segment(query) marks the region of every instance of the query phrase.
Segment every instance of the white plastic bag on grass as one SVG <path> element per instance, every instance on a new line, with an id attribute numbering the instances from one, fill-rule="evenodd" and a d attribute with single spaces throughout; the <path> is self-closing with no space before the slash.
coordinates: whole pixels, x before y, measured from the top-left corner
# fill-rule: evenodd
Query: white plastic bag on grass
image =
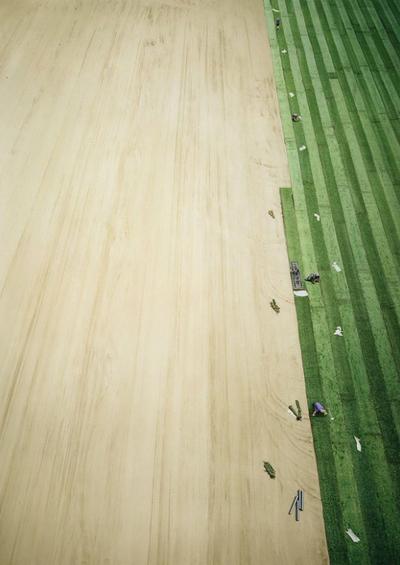
<path id="1" fill-rule="evenodd" d="M 352 539 L 352 541 L 356 543 L 360 542 L 360 538 L 354 533 L 352 529 L 349 528 L 346 530 L 346 534 Z"/>

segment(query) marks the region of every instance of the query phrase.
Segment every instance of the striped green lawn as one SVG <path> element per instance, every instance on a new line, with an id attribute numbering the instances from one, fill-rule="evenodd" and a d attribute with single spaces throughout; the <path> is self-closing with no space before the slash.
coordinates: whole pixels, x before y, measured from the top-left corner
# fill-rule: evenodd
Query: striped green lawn
<path id="1" fill-rule="evenodd" d="M 309 403 L 321 399 L 335 419 L 312 419 L 313 430 L 331 563 L 342 565 L 347 563 L 400 564 L 400 196 L 400 84 L 398 71 L 400 67 L 400 5 L 392 0 L 265 0 L 265 9 L 293 188 L 280 190 L 290 259 L 299 261 L 303 274 L 318 270 L 322 284 L 308 287 L 310 298 L 295 298 Z M 356 545 L 344 533 L 349 526 L 362 540 Z M 303 121 L 292 124 L 291 112 L 301 113 Z M 333 336 L 336 326 L 343 326 L 344 337 Z M 362 453 L 357 452 L 354 436 L 361 437 Z M 335 260 L 343 270 L 338 274 L 331 266 Z M 273 22 L 279 16 L 282 27 L 277 31 Z M 316 221 L 314 213 L 320 214 L 321 222 Z M 300 145 L 306 145 L 306 151 L 299 152 Z"/>

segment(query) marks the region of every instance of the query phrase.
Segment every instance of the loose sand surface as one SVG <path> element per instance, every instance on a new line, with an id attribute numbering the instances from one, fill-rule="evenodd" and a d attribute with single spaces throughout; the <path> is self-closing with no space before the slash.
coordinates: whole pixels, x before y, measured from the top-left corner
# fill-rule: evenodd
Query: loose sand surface
<path id="1" fill-rule="evenodd" d="M 300 424 L 287 413 L 287 406 L 298 398 L 307 414 L 303 375 L 278 192 L 289 180 L 262 4 L 260 0 L 148 0 L 0 0 L 0 557 L 0 565 L 202 565 L 321 564 L 327 561 L 320 495 L 308 415 Z M 298 487 L 305 490 L 305 509 L 298 524 L 287 510 Z M 278 473 L 274 481 L 263 472 L 263 459 L 271 462 Z M 274 296 L 282 310 L 278 315 L 268 305 Z M 266 213 L 273 208 L 276 220 Z"/>

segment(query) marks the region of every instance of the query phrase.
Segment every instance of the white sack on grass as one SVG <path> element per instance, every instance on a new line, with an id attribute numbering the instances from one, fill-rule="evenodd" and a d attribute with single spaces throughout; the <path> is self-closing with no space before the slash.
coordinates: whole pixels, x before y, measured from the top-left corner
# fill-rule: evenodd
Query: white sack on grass
<path id="1" fill-rule="evenodd" d="M 272 8 L 272 11 L 278 13 L 279 13 L 279 10 L 274 8 Z"/>
<path id="2" fill-rule="evenodd" d="M 286 48 L 285 50 L 284 48 L 281 52 L 282 54 L 286 54 L 287 52 Z"/>
<path id="3" fill-rule="evenodd" d="M 346 530 L 346 534 L 352 539 L 352 541 L 356 543 L 360 542 L 360 538 L 354 533 L 352 529 L 349 528 Z"/>
<path id="4" fill-rule="evenodd" d="M 335 329 L 334 335 L 339 336 L 343 336 L 343 331 L 341 327 L 339 326 Z"/>
<path id="5" fill-rule="evenodd" d="M 318 213 L 314 213 L 314 216 L 319 223 L 320 220 L 320 215 Z"/>
<path id="6" fill-rule="evenodd" d="M 291 98 L 295 97 L 295 94 L 293 92 L 289 92 L 289 97 Z"/>
<path id="7" fill-rule="evenodd" d="M 359 438 L 355 436 L 354 437 L 354 438 L 356 442 L 356 447 L 359 452 L 363 451 L 362 450 L 360 439 L 361 438 Z"/>
<path id="8" fill-rule="evenodd" d="M 302 297 L 306 297 L 308 296 L 308 292 L 305 290 L 295 290 L 294 293 L 295 296 Z"/>
<path id="9" fill-rule="evenodd" d="M 299 151 L 303 151 L 306 150 L 306 146 L 304 145 L 303 145 L 299 147 Z"/>
<path id="10" fill-rule="evenodd" d="M 333 260 L 332 266 L 336 271 L 337 272 L 341 272 L 341 268 L 340 267 L 335 260 L 334 262 Z"/>

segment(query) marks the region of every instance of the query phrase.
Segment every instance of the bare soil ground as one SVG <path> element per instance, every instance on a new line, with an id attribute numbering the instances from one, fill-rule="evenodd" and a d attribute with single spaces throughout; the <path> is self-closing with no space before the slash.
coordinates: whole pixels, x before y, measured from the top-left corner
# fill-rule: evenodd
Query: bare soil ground
<path id="1" fill-rule="evenodd" d="M 258 0 L 202 1 L 4 0 L 0 1 L 0 463 L 0 564 L 27 565 L 69 564 L 234 565 L 326 563 L 327 556 L 318 482 L 308 414 L 301 424 L 287 414 L 287 406 L 298 398 L 307 413 L 294 305 L 290 283 L 278 188 L 289 184 L 288 173 L 262 5 Z M 298 524 L 287 510 L 297 487 L 305 490 L 305 509 Z M 278 473 L 274 481 L 263 472 L 263 459 L 271 462 Z M 277 315 L 268 304 L 274 296 L 282 310 Z M 276 220 L 266 213 L 273 208 Z"/>

